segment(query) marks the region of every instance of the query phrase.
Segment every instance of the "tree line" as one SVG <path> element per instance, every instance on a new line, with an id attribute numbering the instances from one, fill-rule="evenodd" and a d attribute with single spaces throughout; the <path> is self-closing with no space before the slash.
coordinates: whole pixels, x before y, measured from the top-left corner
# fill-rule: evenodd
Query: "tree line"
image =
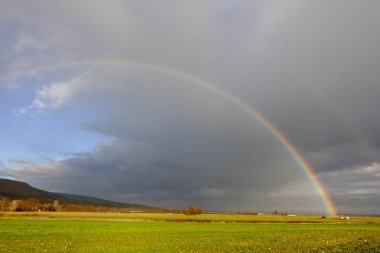
<path id="1" fill-rule="evenodd" d="M 58 202 L 50 203 L 41 203 L 38 199 L 32 198 L 31 198 L 24 200 L 12 200 L 8 198 L 4 197 L 0 197 L 0 211 L 52 211 L 56 211 L 57 206 L 56 206 Z"/>
<path id="2" fill-rule="evenodd" d="M 4 197 L 0 197 L 0 211 L 46 211 L 77 212 L 123 212 L 131 211 L 131 208 L 127 208 L 109 207 L 93 205 L 89 204 L 73 203 L 60 202 L 59 200 L 55 200 L 50 203 L 42 203 L 37 199 L 31 198 L 24 200 L 13 200 Z"/>
<path id="3" fill-rule="evenodd" d="M 203 213 L 202 209 L 196 206 L 191 206 L 185 209 L 176 209 L 154 208 L 139 209 L 133 208 L 109 207 L 88 204 L 72 203 L 60 202 L 59 200 L 55 200 L 50 203 L 42 203 L 37 199 L 31 198 L 24 200 L 14 200 L 4 197 L 0 197 L 0 211 L 25 211 L 29 212 L 38 211 L 49 211 L 54 212 L 56 211 L 65 212 L 126 212 L 139 211 L 155 213 L 182 213 L 188 215 L 195 215 Z"/>

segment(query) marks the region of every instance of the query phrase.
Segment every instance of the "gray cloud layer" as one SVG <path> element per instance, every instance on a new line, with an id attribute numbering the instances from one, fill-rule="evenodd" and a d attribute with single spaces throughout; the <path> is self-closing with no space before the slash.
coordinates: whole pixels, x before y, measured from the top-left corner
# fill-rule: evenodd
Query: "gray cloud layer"
<path id="1" fill-rule="evenodd" d="M 380 121 L 376 108 L 380 108 L 379 96 L 380 54 L 378 49 L 380 32 L 377 26 L 380 7 L 376 1 L 320 1 L 313 3 L 293 0 L 282 3 L 274 1 L 194 1 L 188 2 L 168 1 L 157 3 L 145 1 L 67 1 L 58 3 L 49 1 L 6 1 L 0 12 L 1 29 L 6 36 L 0 40 L 2 75 L 6 77 L 15 69 L 26 69 L 63 61 L 102 59 L 136 60 L 174 68 L 205 78 L 255 106 L 272 120 L 296 145 L 323 179 L 340 210 L 368 213 L 378 208 L 379 177 L 356 177 L 357 169 L 375 166 L 379 163 Z M 49 189 L 96 195 L 124 201 L 135 201 L 171 207 L 183 206 L 189 203 L 199 203 L 208 208 L 233 209 L 269 209 L 273 208 L 323 210 L 315 190 L 310 190 L 310 183 L 292 157 L 257 120 L 251 118 L 232 103 L 189 80 L 155 70 L 129 65 L 102 64 L 82 67 L 83 73 L 73 67 L 61 68 L 60 85 L 52 82 L 46 86 L 45 93 L 37 93 L 36 97 L 45 107 L 35 101 L 30 110 L 56 110 L 63 109 L 91 111 L 95 115 L 93 119 L 82 122 L 81 129 L 105 135 L 110 139 L 87 152 L 43 165 L 18 164 L 15 168 L 2 169 L 0 173 L 28 180 Z M 350 193 L 365 191 L 372 193 L 361 196 L 360 201 Z M 12 86 L 16 80 L 10 78 L 7 83 Z"/>

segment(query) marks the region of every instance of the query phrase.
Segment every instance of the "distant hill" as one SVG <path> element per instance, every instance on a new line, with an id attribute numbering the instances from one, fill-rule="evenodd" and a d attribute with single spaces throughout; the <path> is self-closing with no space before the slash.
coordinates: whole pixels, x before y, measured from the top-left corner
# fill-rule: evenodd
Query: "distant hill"
<path id="1" fill-rule="evenodd" d="M 24 200 L 30 198 L 34 198 L 39 200 L 44 203 L 51 202 L 55 200 L 69 200 L 62 196 L 57 194 L 35 188 L 24 182 L 6 179 L 0 179 L 0 196 L 6 197 L 12 199 L 22 199 Z"/>
<path id="2" fill-rule="evenodd" d="M 81 195 L 68 194 L 64 193 L 54 193 L 58 195 L 59 195 L 68 200 L 76 203 L 87 204 L 108 207 L 128 208 L 145 209 L 153 209 L 153 207 L 151 207 L 143 205 L 126 203 L 112 201 L 94 197 Z"/>
<path id="3" fill-rule="evenodd" d="M 5 197 L 11 199 L 20 199 L 25 200 L 31 198 L 39 199 L 38 200 L 43 203 L 51 203 L 55 200 L 59 200 L 60 202 L 78 204 L 91 205 L 107 207 L 127 208 L 140 209 L 155 209 L 148 206 L 135 204 L 116 202 L 94 197 L 62 193 L 54 193 L 35 188 L 24 182 L 0 178 L 0 196 Z"/>

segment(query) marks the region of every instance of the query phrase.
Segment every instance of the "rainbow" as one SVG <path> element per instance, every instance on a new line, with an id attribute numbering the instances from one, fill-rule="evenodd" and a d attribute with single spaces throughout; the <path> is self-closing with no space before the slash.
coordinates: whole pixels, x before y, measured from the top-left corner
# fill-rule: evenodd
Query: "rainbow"
<path id="1" fill-rule="evenodd" d="M 304 157 L 293 142 L 272 122 L 252 105 L 247 103 L 239 97 L 226 91 L 214 83 L 208 80 L 187 72 L 170 67 L 149 63 L 133 61 L 119 60 L 103 60 L 93 60 L 69 62 L 61 62 L 46 66 L 40 66 L 32 68 L 22 68 L 10 70 L 0 73 L 0 80 L 10 77 L 12 78 L 16 78 L 30 72 L 36 72 L 44 70 L 66 67 L 93 65 L 129 65 L 135 67 L 167 74 L 172 76 L 181 78 L 185 80 L 206 88 L 210 91 L 228 100 L 255 119 L 267 129 L 289 153 L 295 160 L 310 180 L 320 196 L 326 210 L 330 215 L 335 216 L 337 215 L 337 211 L 324 185 L 318 177 L 313 168 Z"/>

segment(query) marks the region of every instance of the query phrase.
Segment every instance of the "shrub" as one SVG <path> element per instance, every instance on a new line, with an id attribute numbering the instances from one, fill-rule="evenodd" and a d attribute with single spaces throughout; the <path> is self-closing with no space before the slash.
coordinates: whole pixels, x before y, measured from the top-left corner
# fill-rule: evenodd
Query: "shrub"
<path id="1" fill-rule="evenodd" d="M 29 199 L 23 201 L 19 201 L 15 210 L 18 211 L 35 211 L 39 210 L 41 205 L 39 201 L 39 200 L 33 198 L 29 198 Z"/>
<path id="2" fill-rule="evenodd" d="M 189 207 L 183 211 L 184 214 L 189 215 L 195 215 L 202 214 L 203 210 L 200 208 L 196 206 L 191 206 Z"/>

